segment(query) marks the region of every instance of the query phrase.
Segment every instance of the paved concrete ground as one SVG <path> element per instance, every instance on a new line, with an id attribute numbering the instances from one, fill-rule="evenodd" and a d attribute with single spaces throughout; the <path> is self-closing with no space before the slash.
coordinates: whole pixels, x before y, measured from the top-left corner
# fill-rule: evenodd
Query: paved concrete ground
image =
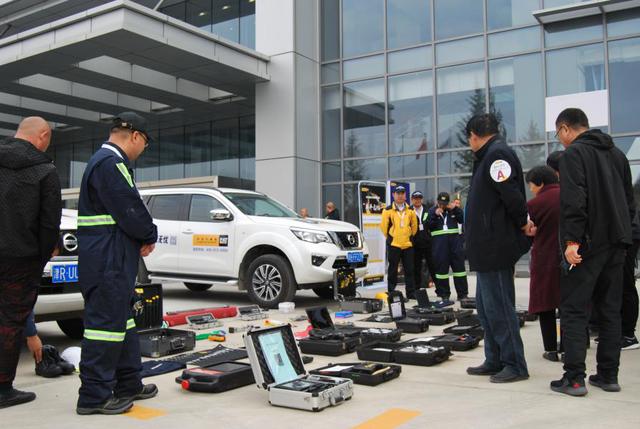
<path id="1" fill-rule="evenodd" d="M 74 376 L 46 380 L 34 375 L 32 362 L 26 350 L 22 355 L 16 384 L 18 388 L 35 391 L 39 398 L 32 403 L 0 411 L 3 428 L 88 428 L 97 429 L 113 427 L 128 428 L 180 429 L 205 427 L 226 428 L 337 428 L 351 428 L 373 419 L 368 428 L 535 428 L 600 428 L 604 426 L 620 428 L 640 428 L 640 350 L 623 352 L 620 380 L 624 390 L 620 393 L 606 393 L 593 387 L 586 398 L 573 398 L 551 392 L 548 387 L 549 381 L 560 376 L 562 366 L 542 359 L 542 343 L 537 322 L 528 322 L 522 330 L 531 377 L 528 381 L 507 385 L 493 385 L 486 378 L 466 376 L 465 368 L 483 361 L 482 348 L 457 354 L 449 361 L 434 367 L 405 366 L 399 379 L 375 388 L 356 385 L 354 398 L 343 405 L 316 413 L 280 408 L 269 406 L 266 393 L 251 385 L 218 395 L 198 394 L 182 391 L 174 381 L 175 373 L 147 379 L 159 385 L 160 394 L 157 398 L 139 403 L 140 407 L 128 415 L 111 417 L 103 416 L 79 417 L 74 412 L 79 380 Z M 226 304 L 247 305 L 249 301 L 244 294 L 228 289 L 220 289 L 198 294 L 189 291 L 179 283 L 165 286 L 165 305 L 167 310 Z M 62 349 L 77 344 L 65 338 L 54 323 L 45 323 L 38 326 L 43 340 Z M 329 302 L 318 299 L 310 292 L 302 292 L 296 301 L 297 309 Z M 357 360 L 354 354 L 336 358 L 318 357 L 306 369 L 315 368 L 333 362 L 346 362 Z M 518 304 L 527 305 L 528 279 L 517 279 Z M 403 412 L 388 413 L 386 419 L 378 416 L 391 409 L 414 411 L 416 416 L 408 414 L 404 423 L 389 426 L 389 419 L 402 422 Z M 229 336 L 227 346 L 242 346 L 241 333 Z M 591 348 L 588 358 L 588 368 L 593 371 L 595 347 Z M 198 349 L 211 348 L 214 344 L 200 340 Z M 274 311 L 271 318 L 286 321 L 288 317 Z M 432 327 L 429 332 L 435 334 L 441 332 L 442 327 Z M 472 289 L 476 278 L 470 277 Z M 299 323 L 298 331 L 305 326 Z"/>

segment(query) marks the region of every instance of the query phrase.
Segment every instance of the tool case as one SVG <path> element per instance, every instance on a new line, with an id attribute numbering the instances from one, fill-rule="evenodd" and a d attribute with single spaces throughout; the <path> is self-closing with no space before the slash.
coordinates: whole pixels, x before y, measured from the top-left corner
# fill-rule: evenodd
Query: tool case
<path id="1" fill-rule="evenodd" d="M 472 312 L 471 314 L 461 314 L 461 312 L 457 312 L 459 313 L 456 313 L 455 317 L 459 325 L 468 325 L 466 326 L 475 325 L 481 325 L 481 323 L 479 317 L 476 313 Z"/>
<path id="2" fill-rule="evenodd" d="M 382 310 L 383 306 L 383 301 L 378 299 L 362 298 L 347 298 L 344 300 L 340 301 L 340 309 L 344 311 L 351 311 L 357 314 L 365 314 L 374 313 Z"/>
<path id="3" fill-rule="evenodd" d="M 334 376 L 351 379 L 356 384 L 360 384 L 370 386 L 376 386 L 399 377 L 403 367 L 397 365 L 393 365 L 370 362 L 359 362 L 357 363 L 348 363 L 330 364 L 327 366 L 313 370 L 308 373 L 312 374 L 330 376 Z"/>
<path id="4" fill-rule="evenodd" d="M 416 308 L 409 311 L 406 315 L 412 318 L 418 318 L 423 319 L 428 321 L 430 325 L 439 326 L 445 325 L 451 323 L 455 320 L 455 316 L 453 312 L 448 309 Z"/>
<path id="5" fill-rule="evenodd" d="M 446 335 L 434 337 L 433 341 L 429 344 L 435 347 L 444 347 L 454 351 L 462 352 L 471 350 L 478 347 L 480 340 L 479 338 L 466 334 L 461 335 Z"/>
<path id="6" fill-rule="evenodd" d="M 233 306 L 224 306 L 222 307 L 217 307 L 196 309 L 181 311 L 177 311 L 167 312 L 164 317 L 164 321 L 166 321 L 170 327 L 174 326 L 187 324 L 186 316 L 190 316 L 206 314 L 212 314 L 217 319 L 235 317 L 237 314 L 237 307 Z"/>
<path id="7" fill-rule="evenodd" d="M 449 359 L 452 354 L 448 348 L 439 346 L 434 346 L 427 344 L 416 342 L 418 343 L 401 343 L 393 352 L 393 357 L 395 362 L 401 364 L 424 366 L 431 366 L 439 364 Z"/>
<path id="8" fill-rule="evenodd" d="M 529 313 L 528 309 L 517 307 L 516 306 L 516 311 L 519 316 L 525 320 L 525 322 L 532 322 L 538 320 L 538 315 L 536 314 Z"/>
<path id="9" fill-rule="evenodd" d="M 396 342 L 400 340 L 402 334 L 402 330 L 395 328 L 361 328 L 360 334 L 362 338 L 362 343 L 374 341 L 379 341 Z"/>
<path id="10" fill-rule="evenodd" d="M 195 368 L 184 370 L 181 376 L 175 379 L 176 383 L 180 384 L 183 389 L 188 391 L 208 393 L 219 393 L 256 383 L 254 377 L 250 364 L 234 362 L 225 362 L 205 368 Z"/>
<path id="11" fill-rule="evenodd" d="M 358 335 L 357 337 L 346 337 L 331 339 L 318 339 L 308 338 L 299 340 L 300 351 L 306 354 L 330 356 L 339 356 L 354 352 L 361 343 L 361 339 Z"/>
<path id="12" fill-rule="evenodd" d="M 465 335 L 465 334 L 473 336 L 482 340 L 484 337 L 484 330 L 481 325 L 459 325 L 452 326 L 444 329 L 443 331 L 445 334 L 456 335 Z"/>
<path id="13" fill-rule="evenodd" d="M 388 313 L 384 313 L 384 314 L 380 313 L 382 314 L 374 314 L 367 318 L 362 320 L 362 321 L 366 322 L 381 323 L 391 323 L 394 321 Z"/>
<path id="14" fill-rule="evenodd" d="M 156 358 L 192 350 L 195 348 L 196 341 L 194 332 L 182 330 L 164 328 L 143 330 L 138 332 L 140 344 L 140 352 L 142 356 Z"/>
<path id="15" fill-rule="evenodd" d="M 359 360 L 365 361 L 388 362 L 394 362 L 393 352 L 396 348 L 400 347 L 400 343 L 395 343 L 380 341 L 373 341 L 364 344 L 357 349 L 357 355 Z"/>
<path id="16" fill-rule="evenodd" d="M 461 308 L 466 309 L 476 309 L 476 298 L 474 297 L 468 297 L 460 300 L 460 304 Z"/>
<path id="17" fill-rule="evenodd" d="M 135 324 L 138 329 L 142 329 L 161 328 L 163 321 L 163 296 L 161 284 L 136 284 L 134 291 L 134 302 L 133 309 Z"/>
<path id="18" fill-rule="evenodd" d="M 262 389 L 268 391 L 270 405 L 313 411 L 320 411 L 328 407 L 338 405 L 353 397 L 353 381 L 345 378 L 314 375 L 307 374 L 290 325 L 282 325 L 277 327 L 262 328 L 248 331 L 244 336 L 244 340 L 257 386 Z"/>
<path id="19" fill-rule="evenodd" d="M 404 318 L 406 319 L 396 321 L 396 327 L 406 333 L 422 333 L 428 331 L 429 327 L 429 321 L 424 319 Z"/>

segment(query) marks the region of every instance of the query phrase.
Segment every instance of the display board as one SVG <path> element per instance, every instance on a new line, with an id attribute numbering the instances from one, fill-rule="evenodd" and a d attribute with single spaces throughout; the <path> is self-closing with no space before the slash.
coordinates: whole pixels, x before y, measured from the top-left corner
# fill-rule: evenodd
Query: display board
<path id="1" fill-rule="evenodd" d="M 360 223 L 363 234 L 369 248 L 368 273 L 364 279 L 364 285 L 367 286 L 384 280 L 386 265 L 386 247 L 385 238 L 380 228 L 382 217 L 382 212 L 386 206 L 386 184 L 382 182 L 369 182 L 363 181 L 358 184 Z"/>

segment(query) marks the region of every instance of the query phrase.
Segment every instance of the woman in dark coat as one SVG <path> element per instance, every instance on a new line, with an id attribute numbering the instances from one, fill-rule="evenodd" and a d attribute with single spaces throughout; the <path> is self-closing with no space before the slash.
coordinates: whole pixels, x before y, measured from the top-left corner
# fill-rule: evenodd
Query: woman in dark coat
<path id="1" fill-rule="evenodd" d="M 542 357 L 552 361 L 558 361 L 558 352 L 556 318 L 556 311 L 560 303 L 560 254 L 558 236 L 560 212 L 560 195 L 559 180 L 553 169 L 546 166 L 540 166 L 534 168 L 527 173 L 526 180 L 535 197 L 528 202 L 528 209 L 529 215 L 536 227 L 531 254 L 530 272 L 531 270 L 529 312 L 533 314 L 538 314 L 539 318 L 545 351 Z"/>

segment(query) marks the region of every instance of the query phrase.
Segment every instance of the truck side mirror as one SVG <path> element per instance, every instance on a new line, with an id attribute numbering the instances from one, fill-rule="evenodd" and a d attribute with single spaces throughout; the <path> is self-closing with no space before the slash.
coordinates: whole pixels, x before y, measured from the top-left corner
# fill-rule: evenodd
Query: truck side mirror
<path id="1" fill-rule="evenodd" d="M 211 220 L 216 221 L 231 221 L 233 220 L 233 216 L 229 210 L 225 209 L 214 209 L 214 210 L 209 211 Z"/>

